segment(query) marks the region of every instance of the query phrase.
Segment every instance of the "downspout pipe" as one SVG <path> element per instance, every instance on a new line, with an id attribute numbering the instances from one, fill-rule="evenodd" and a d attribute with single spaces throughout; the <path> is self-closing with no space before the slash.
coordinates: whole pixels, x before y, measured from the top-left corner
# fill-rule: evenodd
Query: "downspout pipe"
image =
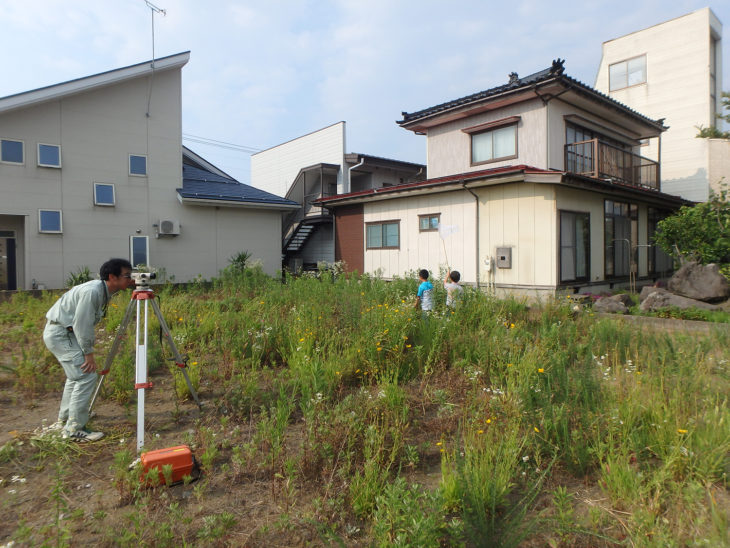
<path id="1" fill-rule="evenodd" d="M 365 162 L 365 158 L 362 158 L 360 162 L 359 163 L 348 168 L 347 182 L 347 186 L 348 186 L 344 193 L 348 193 L 352 191 L 351 186 L 351 179 L 352 171 L 362 166 Z"/>
<path id="2" fill-rule="evenodd" d="M 476 283 L 476 287 L 480 289 L 479 248 L 479 229 L 480 225 L 479 218 L 479 201 L 478 197 L 471 189 L 466 186 L 466 182 L 462 179 L 461 184 L 464 190 L 470 193 L 475 198 L 475 221 L 476 225 L 475 232 L 475 261 Z"/>

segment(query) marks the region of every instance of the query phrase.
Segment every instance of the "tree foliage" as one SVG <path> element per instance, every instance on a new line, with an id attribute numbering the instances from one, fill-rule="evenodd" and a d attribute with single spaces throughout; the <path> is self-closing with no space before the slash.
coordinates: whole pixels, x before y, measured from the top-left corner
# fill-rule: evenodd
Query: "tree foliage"
<path id="1" fill-rule="evenodd" d="M 696 260 L 702 264 L 717 263 L 730 263 L 730 206 L 727 183 L 722 182 L 718 192 L 711 191 L 709 200 L 691 207 L 685 205 L 676 213 L 658 223 L 654 242 L 663 250 L 681 261 Z"/>
<path id="2" fill-rule="evenodd" d="M 708 127 L 696 126 L 699 131 L 696 137 L 701 138 L 715 138 L 730 139 L 730 131 L 722 131 L 714 124 Z M 725 114 L 716 114 L 716 116 L 719 120 L 723 120 L 730 125 L 730 92 L 723 92 L 722 106 L 723 110 L 728 112 Z"/>

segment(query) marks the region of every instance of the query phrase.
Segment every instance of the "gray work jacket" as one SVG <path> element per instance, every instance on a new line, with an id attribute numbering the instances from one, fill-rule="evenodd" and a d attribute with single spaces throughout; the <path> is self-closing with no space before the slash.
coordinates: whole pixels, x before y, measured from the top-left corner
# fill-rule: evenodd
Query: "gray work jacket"
<path id="1" fill-rule="evenodd" d="M 66 328 L 71 327 L 82 350 L 85 355 L 94 352 L 95 333 L 94 326 L 100 321 L 104 314 L 105 307 L 109 301 L 111 296 L 106 284 L 103 280 L 93 280 L 73 287 L 60 297 L 47 313 L 46 317 L 49 322 L 58 324 Z"/>

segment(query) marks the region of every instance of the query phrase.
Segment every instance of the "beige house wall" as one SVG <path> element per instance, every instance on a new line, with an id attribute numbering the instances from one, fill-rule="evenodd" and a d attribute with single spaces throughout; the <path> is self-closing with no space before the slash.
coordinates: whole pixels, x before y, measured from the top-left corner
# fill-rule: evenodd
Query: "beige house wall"
<path id="1" fill-rule="evenodd" d="M 715 123 L 713 112 L 720 112 L 722 76 L 721 41 L 717 43 L 717 52 L 714 107 L 711 99 L 710 58 L 711 37 L 720 40 L 723 26 L 708 7 L 689 14 L 603 43 L 603 54 L 594 87 L 652 119 L 666 118 L 665 123 L 670 129 L 661 136 L 662 191 L 697 201 L 707 200 L 709 188 L 709 154 L 707 140 L 695 138 L 698 126 L 708 126 Z M 641 55 L 646 55 L 646 83 L 614 91 L 609 91 L 609 65 Z M 641 155 L 656 159 L 659 153 L 657 143 L 642 148 Z"/>
<path id="2" fill-rule="evenodd" d="M 724 180 L 726 188 L 730 188 L 730 139 L 708 139 L 710 161 L 709 166 L 709 177 L 711 188 L 716 192 L 721 190 L 720 181 Z"/>
<path id="3" fill-rule="evenodd" d="M 345 150 L 345 122 L 343 121 L 305 135 L 257 153 L 251 156 L 251 185 L 279 196 L 285 196 L 301 169 L 320 163 L 327 163 L 343 166 Z M 338 175 L 338 193 L 350 192 L 344 186 L 342 169 Z"/>
<path id="4" fill-rule="evenodd" d="M 436 278 L 447 265 L 461 273 L 462 283 L 476 283 L 475 255 L 476 251 L 475 215 L 476 211 L 475 198 L 466 191 L 453 191 L 444 193 L 367 203 L 364 208 L 363 242 L 366 242 L 365 227 L 367 223 L 392 220 L 400 220 L 400 249 L 365 249 L 364 272 L 373 273 L 379 272 L 385 277 L 403 276 L 410 271 L 426 268 Z M 437 231 L 419 232 L 419 215 L 434 214 L 440 213 L 440 224 L 455 226 L 457 231 L 442 239 Z"/>
<path id="5" fill-rule="evenodd" d="M 427 141 L 427 161 L 429 178 L 436 178 L 453 174 L 484 170 L 502 166 L 523 164 L 543 168 L 547 156 L 546 133 L 546 110 L 539 98 L 529 101 L 502 108 L 497 111 L 488 112 L 443 124 L 428 130 Z M 461 131 L 462 129 L 506 118 L 519 115 L 521 119 L 518 126 L 517 158 L 477 165 L 471 165 L 471 146 L 470 135 Z"/>
<path id="6" fill-rule="evenodd" d="M 555 251 L 557 226 L 555 212 L 555 198 L 552 186 L 525 182 L 474 189 L 479 197 L 480 209 L 479 217 L 480 231 L 479 235 L 481 283 L 492 282 L 498 286 L 507 286 L 518 289 L 554 290 L 556 283 L 556 271 L 557 267 Z M 498 247 L 509 247 L 512 251 L 512 268 L 497 268 L 495 261 Z M 486 271 L 484 262 L 488 257 L 492 259 L 492 274 Z"/>

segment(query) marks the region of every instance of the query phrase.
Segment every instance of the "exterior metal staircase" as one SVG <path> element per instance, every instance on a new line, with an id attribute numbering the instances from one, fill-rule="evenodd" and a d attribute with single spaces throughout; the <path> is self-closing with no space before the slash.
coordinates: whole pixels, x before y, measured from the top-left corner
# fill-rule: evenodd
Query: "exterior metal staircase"
<path id="1" fill-rule="evenodd" d="M 291 231 L 289 236 L 286 239 L 284 245 L 284 250 L 285 254 L 299 252 L 316 228 L 316 225 L 310 223 L 306 223 L 302 220 L 297 223 Z"/>

